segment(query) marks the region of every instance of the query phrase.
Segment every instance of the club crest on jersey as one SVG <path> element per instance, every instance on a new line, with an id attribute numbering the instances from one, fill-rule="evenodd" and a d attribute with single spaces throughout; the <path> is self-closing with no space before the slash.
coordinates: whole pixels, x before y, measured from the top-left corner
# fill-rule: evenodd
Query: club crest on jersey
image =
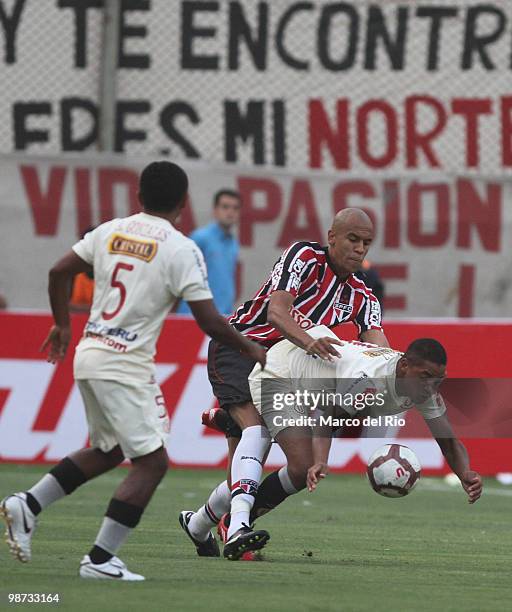
<path id="1" fill-rule="evenodd" d="M 351 314 L 353 310 L 353 306 L 350 304 L 345 303 L 341 302 L 335 302 L 333 306 L 336 311 L 345 312 L 343 313 Z"/>
<path id="2" fill-rule="evenodd" d="M 158 249 L 158 243 L 154 240 L 137 239 L 118 233 L 116 233 L 111 236 L 108 246 L 109 253 L 114 254 L 120 254 L 130 256 L 144 261 L 149 262 L 155 257 Z"/>

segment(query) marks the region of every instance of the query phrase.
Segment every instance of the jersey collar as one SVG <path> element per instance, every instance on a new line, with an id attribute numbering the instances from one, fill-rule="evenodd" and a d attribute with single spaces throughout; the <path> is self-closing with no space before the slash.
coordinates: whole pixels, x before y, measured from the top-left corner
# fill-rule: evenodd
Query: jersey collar
<path id="1" fill-rule="evenodd" d="M 339 276 L 333 263 L 329 255 L 328 248 L 327 246 L 323 246 L 322 249 L 324 250 L 327 264 L 334 274 L 340 283 L 350 283 L 350 281 L 354 278 L 354 274 L 349 274 L 347 278 L 344 280 Z"/>

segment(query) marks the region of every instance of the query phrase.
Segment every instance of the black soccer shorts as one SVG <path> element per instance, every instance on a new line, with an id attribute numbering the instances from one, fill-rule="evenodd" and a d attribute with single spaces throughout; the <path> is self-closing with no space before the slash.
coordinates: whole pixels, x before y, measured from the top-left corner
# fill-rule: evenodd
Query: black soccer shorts
<path id="1" fill-rule="evenodd" d="M 215 396 L 218 400 L 220 407 L 229 412 L 230 407 L 252 401 L 248 380 L 248 376 L 257 362 L 236 350 L 211 340 L 208 349 L 208 376 Z"/>

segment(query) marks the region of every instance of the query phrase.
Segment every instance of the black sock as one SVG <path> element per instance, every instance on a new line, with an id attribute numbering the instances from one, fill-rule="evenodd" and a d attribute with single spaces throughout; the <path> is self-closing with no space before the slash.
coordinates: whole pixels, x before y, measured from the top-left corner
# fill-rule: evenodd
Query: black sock
<path id="1" fill-rule="evenodd" d="M 26 501 L 32 513 L 36 516 L 40 513 L 42 509 L 39 503 L 36 499 L 31 493 L 27 492 L 26 493 Z"/>
<path id="2" fill-rule="evenodd" d="M 89 553 L 90 560 L 91 558 L 92 563 L 97 564 L 101 564 L 106 562 L 110 560 L 113 556 L 113 555 L 102 548 L 96 545 L 95 544 Z"/>
<path id="3" fill-rule="evenodd" d="M 96 539 L 95 544 L 89 553 L 92 562 L 98 564 L 107 562 L 116 552 L 122 545 L 128 536 L 132 529 L 136 527 L 139 522 L 145 509 L 112 497 L 110 502 L 101 527 Z"/>
<path id="4" fill-rule="evenodd" d="M 279 478 L 278 471 L 276 471 L 267 476 L 260 485 L 255 500 L 255 502 L 250 515 L 250 521 L 251 523 L 259 517 L 261 510 L 272 510 L 286 499 L 289 495 L 284 489 Z"/>
<path id="5" fill-rule="evenodd" d="M 58 464 L 51 469 L 49 473 L 55 478 L 65 493 L 68 495 L 88 480 L 80 468 L 70 459 L 66 457 Z"/>

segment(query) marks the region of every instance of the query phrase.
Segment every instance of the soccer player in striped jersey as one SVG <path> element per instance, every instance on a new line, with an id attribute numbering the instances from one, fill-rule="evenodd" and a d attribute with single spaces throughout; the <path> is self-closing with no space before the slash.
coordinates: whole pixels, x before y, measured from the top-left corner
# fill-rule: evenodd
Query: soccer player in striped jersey
<path id="1" fill-rule="evenodd" d="M 350 321 L 357 326 L 359 339 L 381 346 L 389 346 L 381 326 L 381 311 L 379 302 L 370 290 L 354 274 L 361 266 L 373 239 L 373 227 L 370 218 L 362 210 L 349 208 L 341 211 L 334 217 L 326 246 L 313 242 L 303 241 L 292 244 L 283 254 L 254 298 L 242 304 L 231 318 L 230 323 L 245 336 L 269 348 L 284 337 L 310 354 L 329 361 L 337 355 L 336 346 L 339 342 L 331 337 L 311 338 L 305 331 L 315 325 L 325 325 L 330 328 Z M 207 539 L 211 528 L 224 512 L 230 509 L 231 517 L 223 556 L 233 560 L 239 559 L 246 551 L 261 548 L 269 538 L 268 532 L 258 532 L 256 539 L 249 525 L 249 515 L 259 488 L 263 462 L 269 443 L 269 434 L 252 401 L 247 378 L 255 363 L 233 350 L 215 341 L 210 342 L 208 358 L 208 372 L 215 396 L 242 432 L 240 440 L 232 434 L 228 441 L 232 455 L 230 490 L 225 483 L 216 488 L 205 505 L 197 512 L 183 511 L 179 521 L 196 544 Z M 277 472 L 268 476 L 262 484 L 262 493 L 283 489 L 283 478 Z"/>

